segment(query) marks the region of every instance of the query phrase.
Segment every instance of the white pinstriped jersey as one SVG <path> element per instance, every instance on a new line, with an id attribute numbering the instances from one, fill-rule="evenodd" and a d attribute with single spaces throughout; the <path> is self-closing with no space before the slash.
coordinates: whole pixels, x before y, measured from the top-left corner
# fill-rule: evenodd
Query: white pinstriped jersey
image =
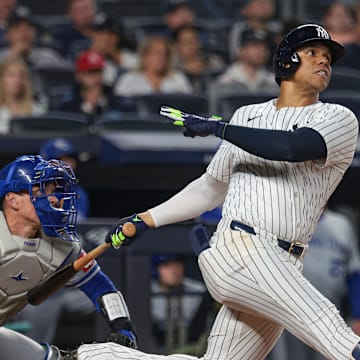
<path id="1" fill-rule="evenodd" d="M 326 143 L 327 151 L 327 156 L 325 160 L 293 163 L 284 161 L 271 161 L 255 156 L 228 142 L 224 141 L 207 168 L 209 174 L 220 181 L 229 182 L 229 188 L 223 207 L 223 218 L 219 224 L 218 229 L 222 230 L 228 223 L 229 218 L 238 220 L 253 227 L 259 231 L 264 231 L 287 241 L 300 241 L 307 243 L 311 237 L 318 219 L 327 201 L 339 183 L 353 158 L 358 131 L 358 123 L 354 114 L 348 109 L 340 105 L 320 102 L 304 107 L 295 107 L 275 109 L 276 98 L 267 102 L 240 107 L 234 114 L 231 120 L 231 124 L 257 128 L 291 131 L 297 128 L 306 127 L 311 128 L 320 133 Z"/>

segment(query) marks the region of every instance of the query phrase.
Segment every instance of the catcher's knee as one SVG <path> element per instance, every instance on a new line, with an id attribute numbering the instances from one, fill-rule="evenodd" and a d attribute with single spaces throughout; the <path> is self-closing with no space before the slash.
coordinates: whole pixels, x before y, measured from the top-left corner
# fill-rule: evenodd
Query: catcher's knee
<path id="1" fill-rule="evenodd" d="M 60 350 L 55 346 L 53 345 L 43 344 L 46 350 L 46 356 L 45 354 L 44 360 L 76 360 L 78 359 L 76 350 L 70 351 L 64 351 Z"/>

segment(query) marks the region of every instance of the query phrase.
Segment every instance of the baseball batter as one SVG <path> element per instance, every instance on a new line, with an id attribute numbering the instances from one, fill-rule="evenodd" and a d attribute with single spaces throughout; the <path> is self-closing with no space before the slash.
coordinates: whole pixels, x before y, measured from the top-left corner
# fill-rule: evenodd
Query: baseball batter
<path id="1" fill-rule="evenodd" d="M 278 98 L 259 104 L 241 107 L 234 114 L 229 124 L 184 113 L 164 106 L 160 112 L 185 128 L 184 135 L 192 137 L 214 135 L 224 139 L 204 174 L 167 201 L 145 212 L 122 219 L 110 231 L 107 239 L 116 247 L 130 244 L 139 237 L 127 238 L 121 232 L 122 224 L 127 221 L 135 223 L 139 235 L 149 227 L 156 227 L 193 218 L 210 209 L 223 204 L 222 217 L 208 247 L 203 243 L 198 243 L 199 265 L 206 284 L 214 299 L 223 304 L 214 323 L 208 341 L 208 348 L 202 360 L 262 360 L 268 354 L 285 328 L 329 359 L 336 360 L 360 359 L 359 337 L 347 326 L 334 305 L 310 284 L 302 274 L 303 258 L 317 222 L 329 198 L 341 180 L 353 158 L 358 132 L 358 123 L 354 113 L 341 105 L 319 102 L 319 93 L 328 86 L 331 76 L 331 65 L 344 54 L 343 47 L 332 40 L 324 28 L 315 24 L 305 24 L 290 31 L 280 43 L 274 57 L 275 77 L 281 89 Z M 81 346 L 78 351 L 79 360 L 132 359 L 195 359 L 191 356 L 179 355 L 164 356 L 147 354 L 110 343 Z"/>
<path id="2" fill-rule="evenodd" d="M 21 156 L 0 170 L 0 196 L 3 209 L 0 213 L 0 325 L 4 325 L 7 321 L 12 320 L 27 303 L 27 292 L 62 266 L 82 255 L 82 250 L 75 231 L 77 210 L 76 205 L 76 187 L 77 179 L 68 164 L 57 160 L 45 161 L 41 156 Z M 105 315 L 111 328 L 110 339 L 131 346 L 136 347 L 136 339 L 124 300 L 111 281 L 101 270 L 94 260 L 90 263 L 71 280 L 68 285 L 80 288 L 94 303 L 98 310 Z M 45 344 L 43 346 L 17 332 L 1 327 L 0 338 L 1 360 L 50 360 L 73 359 L 72 354 L 61 353 L 56 347 Z"/>

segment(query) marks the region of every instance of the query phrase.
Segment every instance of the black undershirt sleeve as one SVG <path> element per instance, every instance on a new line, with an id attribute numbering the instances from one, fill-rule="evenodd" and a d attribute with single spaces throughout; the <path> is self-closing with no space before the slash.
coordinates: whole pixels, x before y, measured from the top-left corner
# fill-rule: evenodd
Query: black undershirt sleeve
<path id="1" fill-rule="evenodd" d="M 324 140 L 320 134 L 313 129 L 304 127 L 292 131 L 270 130 L 253 128 L 224 124 L 224 126 L 216 135 L 252 154 L 270 160 L 296 162 L 300 162 L 312 160 L 325 159 L 327 155 L 327 148 Z"/>

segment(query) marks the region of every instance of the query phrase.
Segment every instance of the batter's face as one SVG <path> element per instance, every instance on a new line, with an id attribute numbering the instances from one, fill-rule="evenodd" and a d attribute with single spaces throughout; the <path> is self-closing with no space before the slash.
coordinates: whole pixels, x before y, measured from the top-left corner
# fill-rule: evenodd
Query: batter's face
<path id="1" fill-rule="evenodd" d="M 330 81 L 332 72 L 331 66 L 332 58 L 330 49 L 326 46 L 318 42 L 314 42 L 300 48 L 296 51 L 302 61 L 298 69 L 295 73 L 293 79 L 300 87 L 307 91 L 321 92 L 326 89 Z"/>

